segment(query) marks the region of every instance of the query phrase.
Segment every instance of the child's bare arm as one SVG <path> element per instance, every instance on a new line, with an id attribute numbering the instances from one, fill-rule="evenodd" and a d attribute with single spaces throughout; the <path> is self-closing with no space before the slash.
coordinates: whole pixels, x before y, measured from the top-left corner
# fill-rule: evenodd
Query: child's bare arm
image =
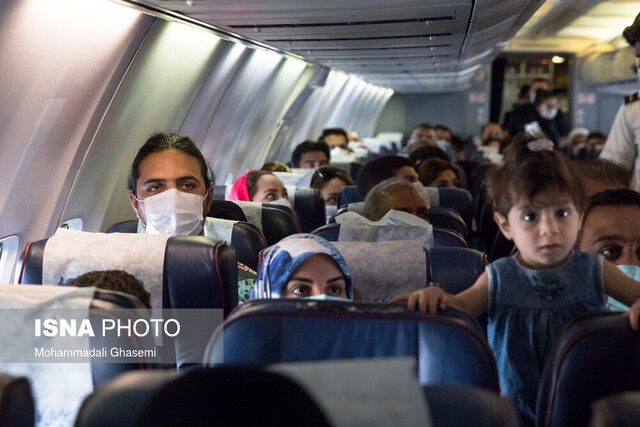
<path id="1" fill-rule="evenodd" d="M 456 295 L 451 295 L 438 286 L 431 286 L 414 292 L 410 294 L 396 296 L 392 301 L 407 300 L 407 305 L 409 309 L 416 309 L 431 314 L 436 314 L 438 308 L 443 309 L 451 307 L 461 310 L 475 317 L 486 310 L 488 298 L 488 277 L 486 273 L 483 273 L 474 284 L 472 287 Z"/>
<path id="2" fill-rule="evenodd" d="M 605 260 L 603 263 L 603 279 L 605 292 L 609 295 L 630 307 L 629 314 L 631 327 L 635 330 L 639 328 L 640 306 L 640 282 L 634 280 L 627 276 L 612 263 Z"/>
<path id="3" fill-rule="evenodd" d="M 463 311 L 474 317 L 476 317 L 486 311 L 488 305 L 489 293 L 489 281 L 487 272 L 483 272 L 482 274 L 471 287 L 462 292 L 457 294 L 453 297 Z"/>

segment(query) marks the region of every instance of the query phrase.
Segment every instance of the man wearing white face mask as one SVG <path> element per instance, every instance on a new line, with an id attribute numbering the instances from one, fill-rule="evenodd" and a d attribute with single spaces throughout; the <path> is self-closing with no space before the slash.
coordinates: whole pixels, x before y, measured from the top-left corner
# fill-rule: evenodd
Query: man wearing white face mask
<path id="1" fill-rule="evenodd" d="M 130 203 L 140 221 L 141 228 L 148 233 L 158 234 L 189 235 L 203 234 L 204 219 L 210 207 L 213 197 L 212 193 L 213 175 L 200 151 L 189 138 L 173 134 L 165 133 L 152 135 L 138 152 L 133 162 L 128 183 Z"/>
<path id="2" fill-rule="evenodd" d="M 213 237 L 209 232 L 213 227 L 213 219 L 207 217 L 213 198 L 214 177 L 201 152 L 189 138 L 170 133 L 160 133 L 151 136 L 138 152 L 132 164 L 128 185 L 130 192 L 129 197 L 131 205 L 139 220 L 138 232 L 154 234 L 189 235 L 203 235 L 207 237 Z M 255 281 L 256 272 L 238 262 L 238 295 L 240 302 L 247 299 Z"/>
<path id="3" fill-rule="evenodd" d="M 617 163 L 629 170 L 633 171 L 632 188 L 640 191 L 640 157 L 638 153 L 640 146 L 640 92 L 636 92 L 625 97 L 624 103 L 618 111 L 600 157 Z M 622 34 L 626 40 L 634 49 L 636 57 L 636 71 L 640 81 L 640 13 L 631 26 L 625 28 Z"/>
<path id="4" fill-rule="evenodd" d="M 578 246 L 581 251 L 603 255 L 605 259 L 614 263 L 628 276 L 636 280 L 640 280 L 640 193 L 629 189 L 613 189 L 603 191 L 593 195 L 584 216 L 582 229 L 579 237 Z"/>

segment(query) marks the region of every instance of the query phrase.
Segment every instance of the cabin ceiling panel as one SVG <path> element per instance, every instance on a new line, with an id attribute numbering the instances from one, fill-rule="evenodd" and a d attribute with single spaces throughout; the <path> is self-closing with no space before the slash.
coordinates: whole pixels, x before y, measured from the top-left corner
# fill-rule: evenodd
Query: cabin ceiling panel
<path id="1" fill-rule="evenodd" d="M 498 52 L 497 46 L 503 46 L 543 2 L 543 0 L 455 0 L 448 2 L 436 0 L 333 0 L 320 1 L 314 0 L 190 0 L 140 0 L 139 3 L 149 3 L 183 14 L 239 36 L 300 56 L 311 62 L 357 74 L 366 78 L 372 75 L 391 76 L 397 62 L 405 58 L 419 58 L 409 65 L 399 67 L 406 71 L 420 73 L 432 73 L 435 62 L 446 63 L 446 71 L 465 74 L 460 79 L 468 81 L 469 57 L 482 58 L 483 63 L 489 63 Z M 438 78 L 432 80 L 412 79 L 399 86 L 397 82 L 380 77 L 375 83 L 397 90 L 410 92 L 413 83 L 415 91 L 440 90 Z M 359 62 L 357 58 L 366 58 L 368 62 Z"/>

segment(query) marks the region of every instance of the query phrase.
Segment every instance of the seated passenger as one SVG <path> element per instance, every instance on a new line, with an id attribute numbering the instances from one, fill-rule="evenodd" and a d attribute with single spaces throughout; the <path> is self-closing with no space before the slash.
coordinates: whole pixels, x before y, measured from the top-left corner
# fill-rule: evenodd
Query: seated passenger
<path id="1" fill-rule="evenodd" d="M 311 169 L 315 169 L 329 164 L 330 156 L 330 148 L 325 142 L 304 141 L 295 148 L 292 154 L 292 164 L 294 168 Z"/>
<path id="2" fill-rule="evenodd" d="M 403 179 L 391 178 L 378 184 L 371 189 L 365 198 L 363 212 L 365 217 L 372 221 L 378 221 L 388 213 L 391 209 L 407 212 L 429 222 L 428 207 L 424 198 L 415 188 L 412 184 Z"/>
<path id="3" fill-rule="evenodd" d="M 360 170 L 356 181 L 360 195 L 364 199 L 369 190 L 379 183 L 387 179 L 395 177 L 405 179 L 410 182 L 418 182 L 418 175 L 414 169 L 411 161 L 405 157 L 389 155 L 374 159 L 364 164 Z"/>
<path id="4" fill-rule="evenodd" d="M 421 163 L 418 169 L 418 173 L 420 181 L 424 186 L 452 188 L 461 188 L 461 181 L 459 173 L 451 163 L 437 158 L 432 158 Z"/>
<path id="5" fill-rule="evenodd" d="M 631 181 L 631 172 L 623 167 L 609 160 L 598 158 L 597 159 L 581 160 L 575 162 L 575 169 L 582 181 L 588 197 L 605 190 L 621 188 L 629 188 Z"/>
<path id="6" fill-rule="evenodd" d="M 640 193 L 630 189 L 616 189 L 603 191 L 592 196 L 584 218 L 582 228 L 577 245 L 581 251 L 602 255 L 605 259 L 617 265 L 635 266 L 640 271 Z"/>
<path id="7" fill-rule="evenodd" d="M 589 131 L 588 129 L 580 127 L 571 130 L 567 137 L 567 145 L 571 150 L 571 154 L 572 158 L 578 158 L 578 153 L 585 148 Z M 583 156 L 579 158 L 584 158 Z"/>
<path id="8" fill-rule="evenodd" d="M 262 263 L 251 299 L 300 298 L 353 300 L 352 282 L 346 262 L 338 250 L 329 242 L 321 237 L 309 234 L 296 234 L 284 238 L 270 249 Z"/>
<path id="9" fill-rule="evenodd" d="M 291 172 L 290 168 L 284 164 L 276 162 L 267 162 L 259 169 L 262 170 L 273 172 Z"/>
<path id="10" fill-rule="evenodd" d="M 252 170 L 241 177 L 233 184 L 227 200 L 236 201 L 250 201 L 262 203 L 278 204 L 286 206 L 293 209 L 287 198 L 287 191 L 281 180 L 271 172 L 262 170 Z"/>
<path id="11" fill-rule="evenodd" d="M 501 125 L 498 123 L 493 122 L 489 122 L 482 126 L 481 131 L 480 137 L 482 145 L 486 145 L 485 142 L 491 139 L 495 139 L 502 140 L 504 137 L 504 132 Z"/>
<path id="12" fill-rule="evenodd" d="M 349 141 L 347 133 L 344 129 L 340 128 L 327 128 L 323 130 L 322 134 L 318 140 L 327 144 L 331 149 L 338 148 L 346 150 L 348 149 L 348 143 Z"/>
<path id="13" fill-rule="evenodd" d="M 358 143 L 361 142 L 361 139 L 357 131 L 351 131 L 347 133 L 348 138 L 348 142 L 354 142 Z"/>
<path id="14" fill-rule="evenodd" d="M 207 217 L 213 200 L 213 186 L 215 182 L 214 176 L 202 154 L 195 144 L 187 137 L 171 133 L 159 133 L 151 136 L 139 150 L 132 164 L 128 183 L 130 203 L 138 218 L 142 232 L 154 234 L 189 235 L 202 235 L 212 238 L 213 219 Z M 239 295 L 244 295 L 246 287 L 253 285 L 256 272 L 238 262 Z"/>
<path id="15" fill-rule="evenodd" d="M 194 235 L 203 234 L 204 221 L 213 199 L 214 176 L 197 146 L 187 137 L 171 133 L 159 133 L 151 136 L 139 150 L 133 162 L 128 182 L 130 204 L 147 232 L 151 234 Z"/>
<path id="16" fill-rule="evenodd" d="M 487 190 L 495 211 L 494 217 L 502 233 L 516 244 L 518 251 L 514 256 L 499 259 L 491 263 L 472 287 L 456 295 L 450 295 L 437 286 L 431 286 L 409 295 L 408 307 L 435 314 L 437 310 L 449 306 L 463 310 L 472 316 L 478 316 L 488 309 L 488 340 L 497 363 L 502 393 L 509 396 L 530 423 L 535 420 L 537 392 L 546 355 L 553 347 L 566 324 L 588 313 L 606 310 L 604 292 L 631 306 L 629 317 L 632 329 L 638 330 L 640 310 L 640 284 L 626 276 L 613 264 L 594 255 L 574 250 L 587 200 L 582 184 L 572 170 L 570 162 L 554 149 L 550 141 L 534 142 L 508 150 L 504 165 L 491 171 L 487 178 Z"/>
<path id="17" fill-rule="evenodd" d="M 345 186 L 354 184 L 353 180 L 347 172 L 341 169 L 329 166 L 325 166 L 316 170 L 311 180 L 310 188 L 319 190 L 325 202 L 325 210 L 328 221 L 337 209 L 339 200 L 340 193 Z"/>
<path id="18" fill-rule="evenodd" d="M 121 270 L 105 270 L 103 271 L 92 271 L 81 275 L 69 281 L 68 286 L 79 287 L 94 287 L 101 289 L 112 291 L 116 291 L 130 294 L 138 299 L 146 309 L 151 309 L 150 298 L 150 294 L 145 288 L 143 283 L 133 275 Z"/>
<path id="19" fill-rule="evenodd" d="M 406 145 L 401 152 L 408 154 L 421 147 L 426 146 L 437 146 L 437 136 L 436 131 L 433 126 L 427 123 L 422 123 L 415 126 L 412 130 Z"/>
<path id="20" fill-rule="evenodd" d="M 450 161 L 450 159 L 446 152 L 436 146 L 423 146 L 411 152 L 408 156 L 416 170 L 421 162 L 431 158 L 438 158 L 446 161 Z"/>

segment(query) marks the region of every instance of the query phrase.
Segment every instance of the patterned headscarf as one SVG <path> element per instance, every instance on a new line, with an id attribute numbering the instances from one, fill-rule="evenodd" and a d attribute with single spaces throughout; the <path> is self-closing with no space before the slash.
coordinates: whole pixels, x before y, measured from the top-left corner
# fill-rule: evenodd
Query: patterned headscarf
<path id="1" fill-rule="evenodd" d="M 251 299 L 276 299 L 281 297 L 292 274 L 306 259 L 315 254 L 325 254 L 330 256 L 338 265 L 345 277 L 346 285 L 346 292 L 349 299 L 353 299 L 352 283 L 346 262 L 340 252 L 328 241 L 318 236 L 310 234 L 294 234 L 283 239 L 270 248 L 262 263 Z"/>

